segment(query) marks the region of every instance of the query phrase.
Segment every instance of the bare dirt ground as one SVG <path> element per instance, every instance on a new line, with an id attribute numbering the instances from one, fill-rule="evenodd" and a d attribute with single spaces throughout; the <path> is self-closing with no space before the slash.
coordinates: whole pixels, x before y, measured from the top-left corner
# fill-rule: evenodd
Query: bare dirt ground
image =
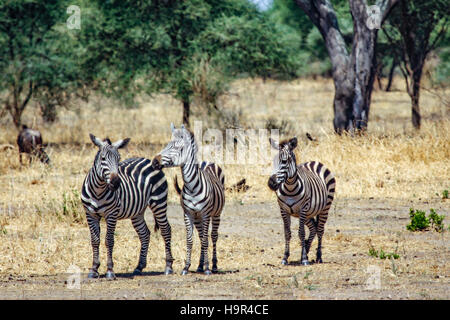
<path id="1" fill-rule="evenodd" d="M 299 265 L 300 249 L 297 233 L 298 219 L 293 219 L 290 263 L 287 267 L 280 264 L 284 248 L 283 227 L 276 202 L 253 204 L 228 203 L 224 209 L 218 245 L 219 274 L 208 276 L 195 273 L 198 256 L 199 240 L 194 238 L 192 273 L 185 276 L 179 275 L 183 266 L 185 252 L 184 225 L 179 206 L 175 204 L 170 205 L 168 213 L 173 232 L 174 274 L 169 276 L 163 275 L 164 263 L 161 237 L 152 233 L 149 262 L 144 275 L 132 278 L 131 273 L 137 261 L 139 243 L 128 221 L 118 222 L 115 252 L 117 280 L 111 281 L 101 278 L 97 280 L 87 280 L 86 273 L 90 265 L 91 254 L 87 228 L 79 227 L 72 231 L 83 241 L 86 252 L 78 250 L 76 256 L 82 258 L 79 264 L 82 274 L 79 288 L 72 288 L 74 275 L 64 273 L 48 274 L 0 274 L 0 299 L 277 299 L 450 299 L 450 272 L 448 264 L 450 257 L 449 232 L 409 232 L 405 227 L 409 221 L 408 211 L 411 204 L 403 201 L 368 199 L 337 199 L 331 209 L 324 236 L 323 264 Z M 371 244 L 376 250 L 383 249 L 386 253 L 397 252 L 400 257 L 392 260 L 373 257 L 368 254 Z M 448 215 L 450 202 L 437 200 L 426 205 Z M 129 263 L 123 263 L 118 257 L 126 251 L 133 255 Z M 102 242 L 101 272 L 105 272 L 105 249 Z M 315 258 L 316 239 L 309 255 L 310 261 Z M 153 218 L 147 215 L 147 222 L 153 226 Z"/>

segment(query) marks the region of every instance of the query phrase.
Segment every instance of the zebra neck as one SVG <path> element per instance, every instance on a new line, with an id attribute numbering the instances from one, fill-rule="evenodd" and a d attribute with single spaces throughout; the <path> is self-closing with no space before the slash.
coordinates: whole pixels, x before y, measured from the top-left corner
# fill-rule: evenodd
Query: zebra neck
<path id="1" fill-rule="evenodd" d="M 91 191 L 99 198 L 103 195 L 108 192 L 107 183 L 99 176 L 94 168 L 91 168 L 88 179 L 90 183 L 89 184 Z"/>
<path id="2" fill-rule="evenodd" d="M 301 181 L 298 176 L 297 171 L 296 174 L 292 177 L 288 178 L 284 183 L 284 188 L 288 191 L 293 191 L 297 189 L 301 183 Z"/>
<path id="3" fill-rule="evenodd" d="M 189 193 L 195 193 L 198 189 L 200 186 L 200 182 L 199 167 L 198 163 L 194 162 L 191 162 L 191 163 L 183 165 L 181 168 L 183 180 L 184 182 L 184 189 Z"/>

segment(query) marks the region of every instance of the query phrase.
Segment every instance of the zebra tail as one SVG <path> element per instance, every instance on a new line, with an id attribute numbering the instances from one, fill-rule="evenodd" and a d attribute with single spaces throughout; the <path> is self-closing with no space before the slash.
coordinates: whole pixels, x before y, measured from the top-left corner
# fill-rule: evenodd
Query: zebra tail
<path id="1" fill-rule="evenodd" d="M 180 196 L 181 194 L 181 190 L 178 184 L 177 177 L 177 175 L 175 175 L 174 182 L 174 186 L 176 191 Z"/>

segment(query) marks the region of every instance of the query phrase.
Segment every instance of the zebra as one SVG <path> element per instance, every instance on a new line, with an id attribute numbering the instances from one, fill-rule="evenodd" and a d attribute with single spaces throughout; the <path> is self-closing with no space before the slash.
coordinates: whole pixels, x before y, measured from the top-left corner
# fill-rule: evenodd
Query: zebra
<path id="1" fill-rule="evenodd" d="M 282 264 L 287 266 L 289 254 L 289 244 L 291 236 L 290 223 L 291 216 L 299 218 L 299 236 L 302 248 L 301 261 L 301 265 L 309 265 L 308 257 L 308 253 L 316 233 L 318 237 L 318 244 L 316 258 L 316 263 L 322 263 L 322 237 L 324 233 L 324 228 L 334 196 L 336 182 L 333 174 L 322 163 L 315 161 L 308 162 L 297 165 L 295 155 L 293 151 L 297 145 L 297 138 L 295 138 L 278 143 L 269 138 L 270 143 L 273 148 L 280 151 L 274 160 L 274 170 L 273 175 L 269 178 L 268 185 L 271 190 L 276 191 L 282 219 L 284 224 L 285 242 L 285 250 Z M 304 225 L 306 224 L 310 232 L 307 240 L 305 242 L 305 234 Z"/>
<path id="2" fill-rule="evenodd" d="M 182 125 L 181 129 L 177 129 L 171 123 L 172 139 L 167 145 L 153 160 L 152 165 L 157 169 L 179 166 L 181 169 L 184 185 L 181 191 L 175 175 L 174 183 L 176 191 L 181 197 L 181 205 L 184 212 L 184 219 L 186 228 L 187 246 L 187 252 L 185 266 L 182 272 L 182 276 L 187 274 L 191 263 L 191 259 L 193 224 L 197 229 L 201 243 L 201 252 L 199 265 L 197 269 L 199 273 L 203 272 L 207 275 L 218 272 L 216 246 L 220 221 L 220 216 L 225 202 L 224 185 L 224 175 L 222 170 L 218 165 L 205 161 L 199 164 L 197 158 L 197 154 L 198 148 L 193 134 Z M 212 267 L 212 272 L 209 268 L 208 253 L 208 240 L 209 224 L 212 219 L 212 229 L 211 236 L 213 248 Z"/>
<path id="3" fill-rule="evenodd" d="M 143 158 L 131 158 L 120 162 L 120 155 L 117 149 L 124 148 L 131 140 L 127 138 L 113 143 L 108 138 L 102 140 L 90 134 L 91 141 L 98 149 L 94 162 L 85 179 L 82 187 L 81 198 L 86 214 L 87 222 L 90 230 L 93 253 L 93 264 L 87 277 L 92 278 L 98 278 L 100 234 L 100 221 L 102 217 L 106 220 L 107 227 L 105 244 L 107 248 L 107 267 L 106 278 L 115 279 L 112 256 L 114 243 L 114 234 L 117 220 L 130 218 L 133 226 L 139 237 L 141 245 L 139 262 L 132 275 L 140 275 L 147 264 L 147 255 L 150 237 L 150 233 L 144 218 L 144 212 L 148 206 L 152 210 L 155 220 L 155 232 L 159 227 L 165 243 L 166 263 L 165 274 L 171 274 L 173 258 L 171 252 L 171 228 L 166 215 L 168 187 L 164 173 L 151 167 L 151 160 Z"/>

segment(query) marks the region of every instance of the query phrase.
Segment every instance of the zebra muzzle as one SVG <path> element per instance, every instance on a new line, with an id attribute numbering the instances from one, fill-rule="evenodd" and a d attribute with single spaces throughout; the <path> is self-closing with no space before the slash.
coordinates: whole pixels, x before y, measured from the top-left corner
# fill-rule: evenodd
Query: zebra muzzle
<path id="1" fill-rule="evenodd" d="M 108 183 L 108 188 L 112 191 L 116 191 L 119 187 L 120 183 L 120 179 L 118 175 L 116 174 L 111 174 L 110 181 L 109 185 Z"/>
<path id="2" fill-rule="evenodd" d="M 268 185 L 271 190 L 276 191 L 278 189 L 279 185 L 277 182 L 277 177 L 276 175 L 272 175 L 269 179 L 268 181 Z"/>
<path id="3" fill-rule="evenodd" d="M 152 164 L 153 169 L 157 170 L 161 170 L 162 168 L 161 159 L 161 155 L 158 155 L 153 159 Z"/>

